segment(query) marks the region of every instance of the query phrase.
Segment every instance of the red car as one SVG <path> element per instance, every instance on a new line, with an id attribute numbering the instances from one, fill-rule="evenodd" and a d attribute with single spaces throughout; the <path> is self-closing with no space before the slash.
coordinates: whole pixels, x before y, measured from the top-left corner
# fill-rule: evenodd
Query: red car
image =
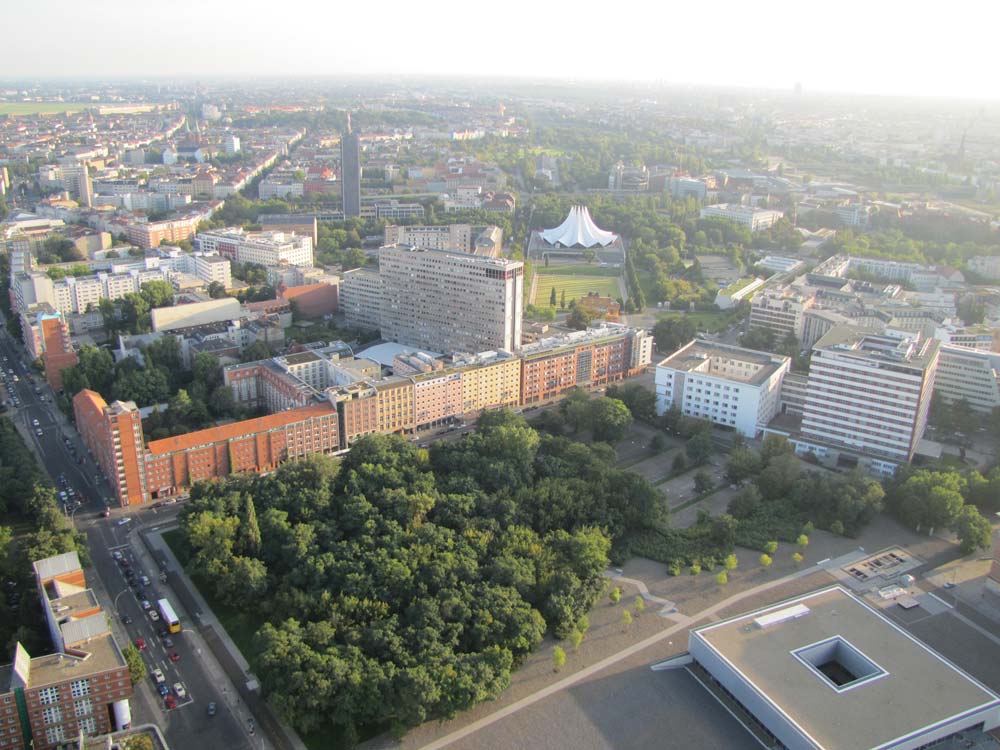
<path id="1" fill-rule="evenodd" d="M 178 662 L 181 658 L 179 653 L 177 652 L 172 652 L 169 656 L 170 660 L 173 662 Z"/>
<path id="2" fill-rule="evenodd" d="M 140 637 L 136 639 L 135 644 L 137 648 L 141 651 L 146 649 L 146 644 L 144 639 Z"/>
<path id="3" fill-rule="evenodd" d="M 177 700 L 172 694 L 168 694 L 165 698 L 165 704 L 167 709 L 172 709 L 176 708 L 177 704 Z"/>

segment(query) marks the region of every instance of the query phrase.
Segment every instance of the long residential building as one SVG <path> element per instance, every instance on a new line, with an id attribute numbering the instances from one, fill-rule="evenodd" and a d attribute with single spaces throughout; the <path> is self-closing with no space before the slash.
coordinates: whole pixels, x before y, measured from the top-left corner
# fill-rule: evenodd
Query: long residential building
<path id="1" fill-rule="evenodd" d="M 277 231 L 261 232 L 247 232 L 241 228 L 232 227 L 225 229 L 199 233 L 195 239 L 195 244 L 198 249 L 204 252 L 217 254 L 232 261 L 269 266 L 285 263 L 297 266 L 313 266 L 313 244 L 310 236 Z"/>
<path id="2" fill-rule="evenodd" d="M 720 218 L 748 228 L 753 232 L 770 228 L 782 218 L 784 214 L 779 211 L 754 208 L 755 207 L 732 204 L 719 204 L 701 208 L 700 218 Z"/>
<path id="3" fill-rule="evenodd" d="M 497 258 L 501 253 L 503 244 L 503 231 L 495 226 L 475 226 L 467 224 L 445 225 L 387 225 L 384 230 L 384 245 L 412 245 L 416 247 L 456 251 Z"/>
<path id="4" fill-rule="evenodd" d="M 674 406 L 687 417 L 704 419 L 729 428 L 749 437 L 755 437 L 779 411 L 782 382 L 790 367 L 790 357 L 697 339 L 682 347 L 657 365 L 655 379 L 658 413 L 662 414 Z"/>
<path id="5" fill-rule="evenodd" d="M 952 345 L 941 345 L 933 392 L 947 402 L 965 400 L 976 411 L 989 413 L 1000 407 L 1000 353 L 976 350 Z"/>
<path id="6" fill-rule="evenodd" d="M 359 438 L 372 433 L 406 433 L 498 408 L 532 404 L 557 397 L 572 387 L 598 387 L 639 374 L 650 362 L 652 339 L 645 331 L 609 324 L 537 342 L 518 356 L 501 350 L 445 357 L 440 367 L 401 366 L 400 373 L 384 378 L 376 361 L 350 357 L 350 349 L 339 343 L 328 346 L 308 345 L 305 350 L 268 360 L 226 367 L 223 378 L 238 403 L 275 412 L 270 415 L 149 442 L 145 447 L 140 414 L 134 403 L 117 401 L 108 406 L 98 393 L 83 389 L 74 398 L 74 409 L 81 436 L 107 477 L 121 506 L 140 504 L 152 498 L 173 494 L 201 479 L 223 477 L 233 473 L 270 471 L 284 461 L 315 453 L 335 453 L 349 449 Z M 402 363 L 428 360 L 412 354 L 396 358 Z"/>

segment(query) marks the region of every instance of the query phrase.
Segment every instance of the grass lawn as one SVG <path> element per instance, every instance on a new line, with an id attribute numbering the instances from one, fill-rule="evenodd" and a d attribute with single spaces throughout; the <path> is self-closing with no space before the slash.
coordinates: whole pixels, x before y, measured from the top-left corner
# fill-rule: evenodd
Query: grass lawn
<path id="1" fill-rule="evenodd" d="M 532 304 L 541 307 L 549 305 L 551 298 L 551 289 L 555 288 L 558 303 L 564 290 L 567 305 L 571 300 L 584 297 L 589 292 L 593 291 L 603 296 L 609 296 L 616 300 L 620 295 L 617 277 L 601 276 L 581 276 L 545 273 L 540 275 L 535 286 L 535 298 Z"/>
<path id="2" fill-rule="evenodd" d="M 590 276 L 604 276 L 617 278 L 621 274 L 621 270 L 611 267 L 595 265 L 571 264 L 573 265 L 553 266 L 535 266 L 535 271 L 542 275 L 552 274 L 557 275 Z"/>
<path id="3" fill-rule="evenodd" d="M 0 115 L 60 114 L 66 112 L 75 112 L 98 106 L 98 103 L 75 102 L 0 102 Z"/>

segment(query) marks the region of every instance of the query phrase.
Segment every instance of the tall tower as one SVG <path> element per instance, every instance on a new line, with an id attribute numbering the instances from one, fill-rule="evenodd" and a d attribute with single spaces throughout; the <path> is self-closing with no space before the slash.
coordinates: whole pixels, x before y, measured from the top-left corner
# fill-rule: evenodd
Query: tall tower
<path id="1" fill-rule="evenodd" d="M 346 132 L 341 137 L 341 158 L 343 209 L 345 217 L 355 217 L 360 216 L 360 190 L 361 178 L 360 145 L 358 135 L 352 132 L 350 113 L 348 111 Z"/>

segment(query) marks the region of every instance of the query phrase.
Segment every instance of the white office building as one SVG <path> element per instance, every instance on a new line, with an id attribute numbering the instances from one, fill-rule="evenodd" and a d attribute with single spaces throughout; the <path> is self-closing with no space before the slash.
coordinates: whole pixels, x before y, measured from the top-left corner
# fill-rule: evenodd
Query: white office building
<path id="1" fill-rule="evenodd" d="M 748 228 L 753 232 L 770 228 L 784 216 L 783 212 L 733 204 L 718 204 L 701 208 L 700 218 L 718 218 L 727 220 Z"/>
<path id="2" fill-rule="evenodd" d="M 974 350 L 952 345 L 943 345 L 940 349 L 937 371 L 934 383 L 934 392 L 948 403 L 965 399 L 974 410 L 989 413 L 1000 406 L 1000 353 Z"/>
<path id="3" fill-rule="evenodd" d="M 779 411 L 782 380 L 789 370 L 790 361 L 788 357 L 701 340 L 694 340 L 658 364 L 655 376 L 655 388 L 657 400 L 657 413 L 662 415 L 675 404 L 685 416 L 704 419 L 733 429 L 749 437 L 754 437 Z"/>
<path id="4" fill-rule="evenodd" d="M 247 232 L 240 228 L 227 228 L 221 230 L 199 233 L 195 239 L 195 245 L 200 251 L 221 256 L 240 263 L 251 263 L 266 266 L 284 263 L 300 266 L 313 266 L 313 247 L 311 237 L 303 235 L 275 231 L 267 232 Z"/>

